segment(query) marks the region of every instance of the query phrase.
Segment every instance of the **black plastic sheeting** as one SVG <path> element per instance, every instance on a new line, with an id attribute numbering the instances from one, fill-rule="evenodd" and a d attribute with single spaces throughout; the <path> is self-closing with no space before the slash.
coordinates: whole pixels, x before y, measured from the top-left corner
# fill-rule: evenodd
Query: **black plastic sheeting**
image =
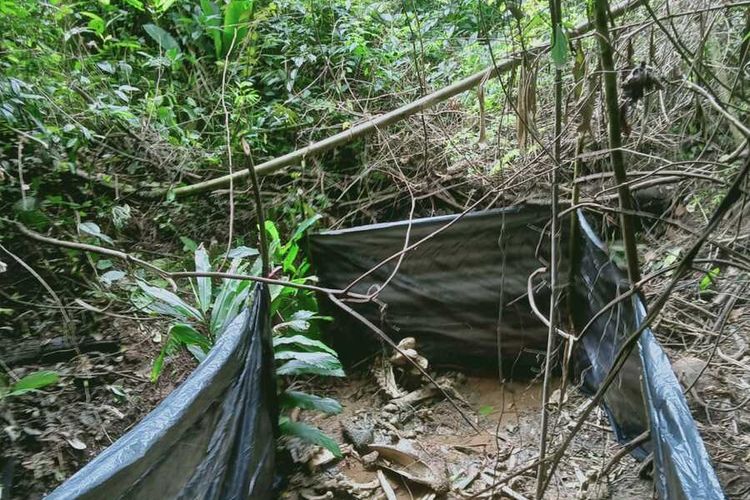
<path id="1" fill-rule="evenodd" d="M 498 351 L 505 372 L 511 375 L 538 371 L 544 359 L 548 329 L 533 314 L 528 299 L 527 284 L 530 274 L 547 263 L 545 233 L 550 218 L 549 207 L 528 206 L 471 213 L 445 228 L 456 216 L 444 216 L 381 224 L 327 232 L 310 236 L 310 250 L 321 286 L 342 289 L 403 247 L 408 231 L 410 244 L 436 233 L 402 258 L 389 262 L 353 287 L 354 292 L 368 293 L 385 284 L 375 304 L 351 304 L 368 319 L 383 328 L 394 340 L 415 336 L 419 350 L 434 365 L 472 371 L 498 370 Z M 650 330 L 645 330 L 615 382 L 608 388 L 603 404 L 619 440 L 623 443 L 650 429 L 651 441 L 633 453 L 639 460 L 654 451 L 656 493 L 663 499 L 714 499 L 725 498 L 679 384 L 665 354 Z M 574 373 L 585 392 L 595 391 L 610 368 L 623 340 L 632 333 L 644 316 L 645 308 L 638 297 L 622 302 L 594 321 L 574 351 Z M 604 305 L 629 288 L 622 272 L 610 261 L 605 249 L 580 213 L 583 252 L 575 278 L 575 294 L 570 299 L 577 329 L 584 327 Z M 377 340 L 363 341 L 362 328 L 330 306 L 330 313 L 337 316 L 330 333 L 343 361 L 353 363 L 380 348 Z M 541 312 L 548 315 L 549 293 L 543 274 L 535 280 L 534 298 Z M 563 259 L 560 276 L 567 276 L 567 261 Z"/>
<path id="2" fill-rule="evenodd" d="M 207 357 L 189 377 L 137 425 L 59 487 L 47 499 L 264 499 L 272 497 L 275 461 L 275 443 L 277 423 L 276 390 L 269 318 L 269 299 L 266 286 L 257 285 L 252 305 L 240 313 L 224 331 Z"/>
<path id="3" fill-rule="evenodd" d="M 661 498 L 678 499 L 704 499 L 725 498 L 717 477 L 684 397 L 682 388 L 677 380 L 666 355 L 651 330 L 647 328 L 640 336 L 637 349 L 642 391 L 628 396 L 645 402 L 651 436 L 651 448 L 654 453 L 655 473 L 655 487 Z M 584 280 L 578 290 L 589 290 L 582 303 L 587 318 L 597 311 L 601 301 L 608 301 L 630 288 L 623 274 L 609 259 L 604 246 L 594 233 L 584 217 L 579 212 L 579 219 L 585 241 L 583 263 L 580 279 Z M 614 334 L 619 342 L 631 334 L 641 324 L 646 314 L 645 306 L 639 297 L 634 296 L 631 302 L 621 302 L 615 313 L 617 319 L 604 325 L 595 322 L 591 333 Z M 597 358 L 604 364 L 591 372 L 589 383 L 592 390 L 596 388 L 610 367 L 615 353 L 611 351 Z M 608 391 L 608 398 L 613 390 L 618 390 L 615 383 Z M 631 355 L 628 364 L 635 361 Z M 593 352 L 589 346 L 586 352 Z"/>

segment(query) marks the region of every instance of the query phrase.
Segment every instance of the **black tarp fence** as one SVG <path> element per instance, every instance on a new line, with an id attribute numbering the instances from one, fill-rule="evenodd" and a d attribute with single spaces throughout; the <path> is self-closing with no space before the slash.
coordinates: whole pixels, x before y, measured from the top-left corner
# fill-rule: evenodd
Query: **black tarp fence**
<path id="1" fill-rule="evenodd" d="M 547 263 L 549 207 L 529 206 L 470 213 L 457 220 L 455 215 L 363 226 L 312 235 L 309 242 L 313 263 L 322 286 L 341 289 L 403 248 L 408 231 L 410 244 L 433 235 L 399 260 L 395 259 L 375 271 L 354 286 L 353 292 L 368 293 L 387 282 L 374 303 L 351 305 L 396 340 L 415 336 L 420 352 L 435 366 L 474 371 L 497 371 L 499 357 L 508 375 L 539 371 L 546 349 L 547 329 L 532 312 L 527 293 L 529 276 Z M 616 379 L 606 393 L 603 403 L 619 442 L 627 442 L 650 428 L 652 440 L 634 451 L 635 458 L 643 459 L 650 451 L 654 451 L 655 485 L 660 499 L 716 499 L 725 497 L 669 361 L 651 331 L 647 329 Z M 586 393 L 595 391 L 609 370 L 624 339 L 636 329 L 645 315 L 644 305 L 638 297 L 620 303 L 595 319 L 595 314 L 629 287 L 623 275 L 580 212 L 582 259 L 576 271 L 573 297 L 568 297 L 577 330 L 592 322 L 574 351 L 574 373 Z M 330 306 L 329 312 L 336 317 L 330 332 L 334 345 L 345 362 L 352 363 L 378 350 L 378 340 L 363 341 L 362 328 Z M 534 300 L 543 314 L 548 314 L 549 292 L 542 274 L 534 286 Z M 567 260 L 561 262 L 561 276 L 567 276 Z"/>
<path id="2" fill-rule="evenodd" d="M 206 358 L 188 378 L 139 423 L 49 495 L 48 499 L 262 499 L 271 498 L 275 464 L 275 439 L 278 420 L 269 316 L 269 296 L 265 285 L 256 285 L 251 306 L 242 311 L 226 328 Z"/>
<path id="3" fill-rule="evenodd" d="M 545 234 L 550 215 L 547 207 L 529 206 L 472 213 L 461 218 L 446 216 L 374 225 L 312 235 L 309 248 L 322 285 L 341 289 L 386 258 L 402 249 L 408 229 L 411 243 L 436 233 L 405 256 L 394 274 L 397 260 L 385 265 L 352 289 L 364 294 L 388 280 L 375 303 L 354 305 L 369 319 L 379 325 L 396 340 L 410 335 L 417 338 L 420 350 L 434 365 L 471 371 L 496 370 L 499 357 L 510 374 L 539 370 L 545 354 L 547 328 L 532 314 L 527 291 L 529 277 L 544 263 Z M 53 492 L 48 498 L 119 499 L 265 499 L 273 496 L 275 438 L 278 420 L 269 317 L 269 298 L 266 286 L 256 285 L 252 305 L 235 318 L 197 369 L 141 422 Z M 621 443 L 651 429 L 651 441 L 634 452 L 638 459 L 654 451 L 656 491 L 664 499 L 716 499 L 724 497 L 709 458 L 666 355 L 649 329 L 644 332 L 617 380 L 607 392 L 603 405 Z M 645 308 L 637 297 L 595 318 L 600 309 L 627 288 L 627 283 L 584 218 L 579 213 L 583 251 L 571 302 L 576 327 L 592 324 L 574 351 L 574 371 L 584 391 L 595 391 L 610 368 L 623 339 L 633 331 L 644 317 Z M 338 317 L 331 335 L 343 359 L 351 362 L 380 348 L 377 341 L 368 342 L 362 326 L 331 310 Z M 550 294 L 541 276 L 534 288 L 534 297 L 545 315 Z"/>

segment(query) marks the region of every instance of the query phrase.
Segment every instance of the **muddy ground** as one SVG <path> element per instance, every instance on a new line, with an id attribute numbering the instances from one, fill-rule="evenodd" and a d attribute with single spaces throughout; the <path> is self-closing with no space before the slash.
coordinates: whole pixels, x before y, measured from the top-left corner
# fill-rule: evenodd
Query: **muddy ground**
<path id="1" fill-rule="evenodd" d="M 315 452 L 300 443 L 293 443 L 291 449 L 302 448 L 294 454 L 299 464 L 281 498 L 385 498 L 380 471 L 399 499 L 434 498 L 436 486 L 443 491 L 439 498 L 533 498 L 536 478 L 534 467 L 505 481 L 505 477 L 533 463 L 538 453 L 541 391 L 542 385 L 538 379 L 501 383 L 490 377 L 468 377 L 453 372 L 440 378 L 450 380 L 457 401 L 468 422 L 447 400 L 437 397 L 394 413 L 384 411 L 388 399 L 369 375 L 363 374 L 342 384 L 327 387 L 327 394 L 343 403 L 344 409 L 340 415 L 302 417 L 347 444 L 343 447 L 344 457 L 340 462 L 316 463 L 325 459 L 319 449 Z M 638 478 L 636 461 L 629 457 L 624 458 L 607 478 L 594 483 L 590 479 L 619 449 L 604 413 L 598 409 L 589 418 L 584 429 L 572 444 L 572 458 L 565 458 L 548 492 L 548 498 L 575 498 L 582 494 L 589 498 L 649 498 L 652 494 L 652 481 Z M 408 451 L 430 470 L 422 475 L 434 476 L 430 487 L 406 478 L 400 465 L 389 468 L 387 459 L 373 457 L 371 450 L 382 444 Z M 347 431 L 350 426 L 372 428 L 372 447 L 359 447 Z M 550 436 L 559 436 L 577 416 L 575 411 L 562 413 L 552 423 Z M 568 396 L 568 403 L 581 411 L 588 400 L 573 389 Z M 405 465 L 419 477 L 423 465 Z"/>

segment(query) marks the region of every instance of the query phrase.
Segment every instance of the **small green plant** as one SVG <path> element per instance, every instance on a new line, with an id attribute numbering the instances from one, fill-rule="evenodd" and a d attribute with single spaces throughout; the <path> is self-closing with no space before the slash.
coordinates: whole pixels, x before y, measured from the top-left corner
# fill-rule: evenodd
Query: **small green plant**
<path id="1" fill-rule="evenodd" d="M 7 381 L 0 377 L 0 401 L 9 397 L 19 396 L 38 389 L 57 383 L 59 379 L 59 375 L 55 371 L 42 370 L 30 374 L 23 377 L 10 385 Z"/>
<path id="2" fill-rule="evenodd" d="M 143 295 L 138 299 L 148 311 L 177 319 L 170 326 L 162 347 L 152 366 L 151 379 L 155 382 L 162 373 L 165 360 L 183 348 L 187 350 L 201 363 L 213 344 L 246 303 L 253 288 L 251 280 L 236 280 L 224 279 L 216 291 L 210 277 L 200 277 L 191 281 L 192 304 L 162 286 L 156 286 L 141 282 L 137 283 Z M 335 351 L 321 341 L 317 322 L 332 320 L 317 313 L 317 303 L 312 292 L 282 285 L 270 285 L 271 315 L 281 320 L 273 327 L 273 343 L 277 374 L 286 378 L 309 375 L 339 377 L 346 376 Z M 342 456 L 337 443 L 318 429 L 304 423 L 290 420 L 288 412 L 295 408 L 318 411 L 329 414 L 339 413 L 342 407 L 336 400 L 287 389 L 287 384 L 282 384 L 279 400 L 282 413 L 279 423 L 282 434 L 296 437 L 324 447 L 338 457 Z M 302 283 L 315 278 L 307 274 L 310 266 L 300 249 L 299 242 L 306 232 L 320 217 L 314 216 L 300 223 L 289 240 L 284 244 L 274 223 L 267 221 L 265 226 L 269 239 L 269 255 L 276 274 L 283 274 L 281 278 L 292 283 Z M 257 250 L 246 247 L 239 247 L 230 252 L 230 273 L 258 275 L 261 268 Z M 197 272 L 210 272 L 212 268 L 209 256 L 204 247 L 183 239 L 186 248 L 194 249 L 194 263 Z M 256 259 L 251 265 L 247 257 Z"/>
<path id="3" fill-rule="evenodd" d="M 713 267 L 708 271 L 700 281 L 699 288 L 700 292 L 705 292 L 712 286 L 715 281 L 719 276 L 721 271 L 719 267 Z"/>
<path id="4" fill-rule="evenodd" d="M 223 279 L 214 296 L 214 288 L 211 278 L 200 277 L 190 281 L 195 306 L 190 304 L 164 287 L 154 286 L 139 281 L 138 285 L 146 301 L 144 309 L 157 314 L 169 316 L 178 319 L 170 327 L 160 353 L 154 361 L 151 373 L 151 380 L 156 382 L 161 374 L 165 358 L 175 353 L 181 348 L 186 348 L 199 362 L 203 360 L 214 341 L 218 338 L 229 323 L 235 318 L 246 301 L 252 289 L 250 281 Z M 245 273 L 250 265 L 245 259 L 250 256 L 257 256 L 257 250 L 245 247 L 235 248 L 228 256 L 232 259 L 228 273 Z M 211 272 L 212 268 L 208 254 L 202 245 L 195 248 L 194 259 L 196 272 Z M 257 258 L 251 269 L 249 274 L 257 274 L 260 270 Z"/>

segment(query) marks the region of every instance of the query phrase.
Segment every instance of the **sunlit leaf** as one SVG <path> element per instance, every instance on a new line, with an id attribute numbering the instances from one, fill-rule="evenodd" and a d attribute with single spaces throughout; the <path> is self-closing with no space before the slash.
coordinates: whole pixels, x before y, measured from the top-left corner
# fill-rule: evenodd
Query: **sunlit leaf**
<path id="1" fill-rule="evenodd" d="M 336 356 L 336 352 L 325 344 L 317 340 L 315 340 L 303 335 L 296 335 L 288 337 L 274 337 L 273 342 L 274 347 L 293 345 L 305 346 L 315 350 L 324 351 Z"/>
<path id="2" fill-rule="evenodd" d="M 314 410 L 329 414 L 336 414 L 341 413 L 342 407 L 340 403 L 334 399 L 309 394 L 302 392 L 288 390 L 281 394 L 279 399 L 279 403 L 282 408 L 293 408 L 297 407 L 303 409 Z"/>
<path id="3" fill-rule="evenodd" d="M 198 293 L 197 297 L 201 311 L 205 314 L 210 307 L 212 295 L 212 285 L 210 277 L 197 277 Z M 201 244 L 195 251 L 194 255 L 195 267 L 196 272 L 206 273 L 212 271 L 208 254 L 203 245 Z"/>
<path id="4" fill-rule="evenodd" d="M 145 294 L 155 301 L 148 306 L 149 309 L 161 314 L 166 314 L 184 320 L 191 320 L 202 321 L 203 317 L 200 311 L 186 303 L 175 294 L 162 288 L 151 286 L 139 281 L 138 285 Z"/>
<path id="5" fill-rule="evenodd" d="M 8 396 L 17 396 L 34 390 L 39 389 L 58 382 L 59 376 L 55 371 L 44 370 L 29 374 L 19 380 L 12 385 L 8 394 Z"/>
<path id="6" fill-rule="evenodd" d="M 100 227 L 96 223 L 88 221 L 90 222 L 83 222 L 78 225 L 79 231 L 83 233 L 96 238 L 100 240 L 110 244 L 114 244 L 113 240 L 101 231 Z"/>

